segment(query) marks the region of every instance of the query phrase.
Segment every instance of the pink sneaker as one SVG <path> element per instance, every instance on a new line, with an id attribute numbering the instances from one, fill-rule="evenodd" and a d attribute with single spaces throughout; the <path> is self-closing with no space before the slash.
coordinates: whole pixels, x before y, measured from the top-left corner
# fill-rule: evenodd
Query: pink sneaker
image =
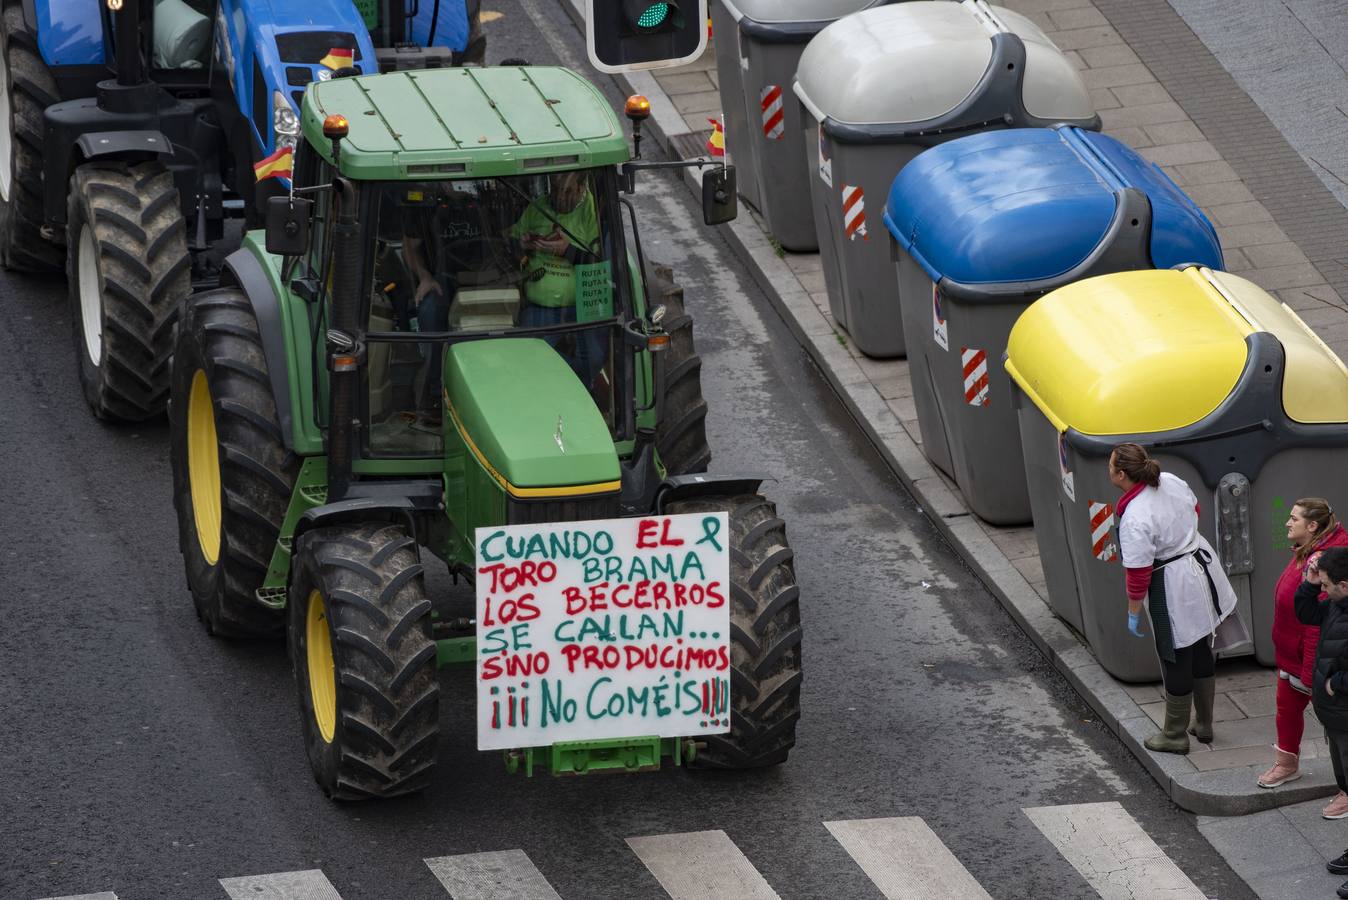
<path id="1" fill-rule="evenodd" d="M 1348 795 L 1341 790 L 1322 811 L 1322 818 L 1333 820 L 1348 818 Z"/>
<path id="2" fill-rule="evenodd" d="M 1298 755 L 1283 751 L 1275 746 L 1275 765 L 1260 776 L 1257 782 L 1259 787 L 1266 788 L 1274 788 L 1295 780 L 1301 777 L 1298 767 Z"/>

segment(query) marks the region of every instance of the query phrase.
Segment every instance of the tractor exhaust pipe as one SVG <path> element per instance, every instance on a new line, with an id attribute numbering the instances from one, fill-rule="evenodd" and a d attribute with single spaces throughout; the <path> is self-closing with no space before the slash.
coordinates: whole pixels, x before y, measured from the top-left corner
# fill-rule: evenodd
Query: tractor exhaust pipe
<path id="1" fill-rule="evenodd" d="M 334 227 L 332 286 L 332 321 L 327 336 L 330 377 L 330 419 L 328 455 L 329 503 L 343 499 L 350 488 L 357 398 L 360 382 L 360 366 L 364 357 L 363 329 L 359 321 L 361 260 L 360 229 L 357 219 L 357 194 L 350 182 L 341 177 L 333 177 L 334 192 L 341 208 Z"/>
<path id="2" fill-rule="evenodd" d="M 116 63 L 117 70 L 116 83 L 124 87 L 132 87 L 145 83 L 144 64 L 141 51 L 141 35 L 140 0 L 107 0 L 108 7 L 115 19 Z"/>

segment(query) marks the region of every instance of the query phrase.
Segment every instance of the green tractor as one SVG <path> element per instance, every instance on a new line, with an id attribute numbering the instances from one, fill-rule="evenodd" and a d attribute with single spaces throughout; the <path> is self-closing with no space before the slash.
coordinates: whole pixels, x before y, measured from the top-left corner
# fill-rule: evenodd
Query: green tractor
<path id="1" fill-rule="evenodd" d="M 177 334 L 170 409 L 175 499 L 187 579 L 198 614 L 211 633 L 224 637 L 288 636 L 309 760 L 321 788 L 337 800 L 393 796 L 426 788 L 438 756 L 440 666 L 478 661 L 474 622 L 428 599 L 422 560 L 427 551 L 471 583 L 476 569 L 476 528 L 713 511 L 728 513 L 730 569 L 730 731 L 702 739 L 592 740 L 507 751 L 507 766 L 569 773 L 683 764 L 735 769 L 783 763 L 794 744 L 802 673 L 798 590 L 784 524 L 756 480 L 708 476 L 705 413 L 691 323 L 667 270 L 644 263 L 631 202 L 636 168 L 671 164 L 632 162 L 619 120 L 594 86 L 565 69 L 498 67 L 392 73 L 315 83 L 303 100 L 293 194 L 270 201 L 265 230 L 250 232 L 225 264 L 221 287 L 189 298 Z M 720 170 L 703 199 L 709 223 L 733 216 L 733 171 Z M 641 104 L 628 102 L 638 135 Z"/>

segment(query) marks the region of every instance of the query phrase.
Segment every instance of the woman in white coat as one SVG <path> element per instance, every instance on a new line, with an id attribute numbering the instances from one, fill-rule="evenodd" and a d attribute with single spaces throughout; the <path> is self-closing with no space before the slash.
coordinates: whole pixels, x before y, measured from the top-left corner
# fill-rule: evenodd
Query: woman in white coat
<path id="1" fill-rule="evenodd" d="M 1165 718 L 1161 733 L 1143 742 L 1154 752 L 1188 753 L 1188 732 L 1204 743 L 1211 743 L 1215 679 L 1213 640 L 1218 627 L 1235 609 L 1236 597 L 1209 542 L 1198 532 L 1198 504 L 1194 493 L 1182 479 L 1160 470 L 1159 464 L 1137 443 L 1123 443 L 1113 450 L 1109 464 L 1109 480 L 1124 493 L 1117 504 L 1119 545 L 1127 580 L 1129 632 L 1143 638 L 1139 626 L 1140 612 L 1145 600 L 1161 665 L 1166 698 Z M 1195 726 L 1188 731 L 1191 704 L 1196 714 Z"/>

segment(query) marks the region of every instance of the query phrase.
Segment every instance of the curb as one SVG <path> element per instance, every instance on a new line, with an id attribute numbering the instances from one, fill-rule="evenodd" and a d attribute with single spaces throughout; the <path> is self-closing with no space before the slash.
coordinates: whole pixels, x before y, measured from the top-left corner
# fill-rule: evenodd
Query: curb
<path id="1" fill-rule="evenodd" d="M 1024 577 L 978 525 L 953 486 L 934 469 L 867 377 L 770 243 L 760 218 L 743 202 L 738 220 L 717 228 L 844 403 L 846 409 L 939 531 L 1027 636 L 1148 771 L 1175 804 L 1198 815 L 1237 816 L 1330 796 L 1337 791 L 1329 759 L 1303 760 L 1301 780 L 1274 790 L 1259 789 L 1255 784 L 1264 764 L 1209 772 L 1198 771 L 1182 756 L 1151 753 L 1141 742 L 1155 732 L 1155 724 L 1126 691 L 1098 663 L 1087 647 L 1056 617 Z M 672 155 L 679 155 L 695 139 L 650 71 L 612 75 L 625 91 L 644 95 L 651 100 L 652 114 L 644 133 Z M 584 26 L 583 0 L 564 0 L 563 6 L 583 32 Z M 701 196 L 701 180 L 689 169 L 682 178 L 697 198 Z"/>

